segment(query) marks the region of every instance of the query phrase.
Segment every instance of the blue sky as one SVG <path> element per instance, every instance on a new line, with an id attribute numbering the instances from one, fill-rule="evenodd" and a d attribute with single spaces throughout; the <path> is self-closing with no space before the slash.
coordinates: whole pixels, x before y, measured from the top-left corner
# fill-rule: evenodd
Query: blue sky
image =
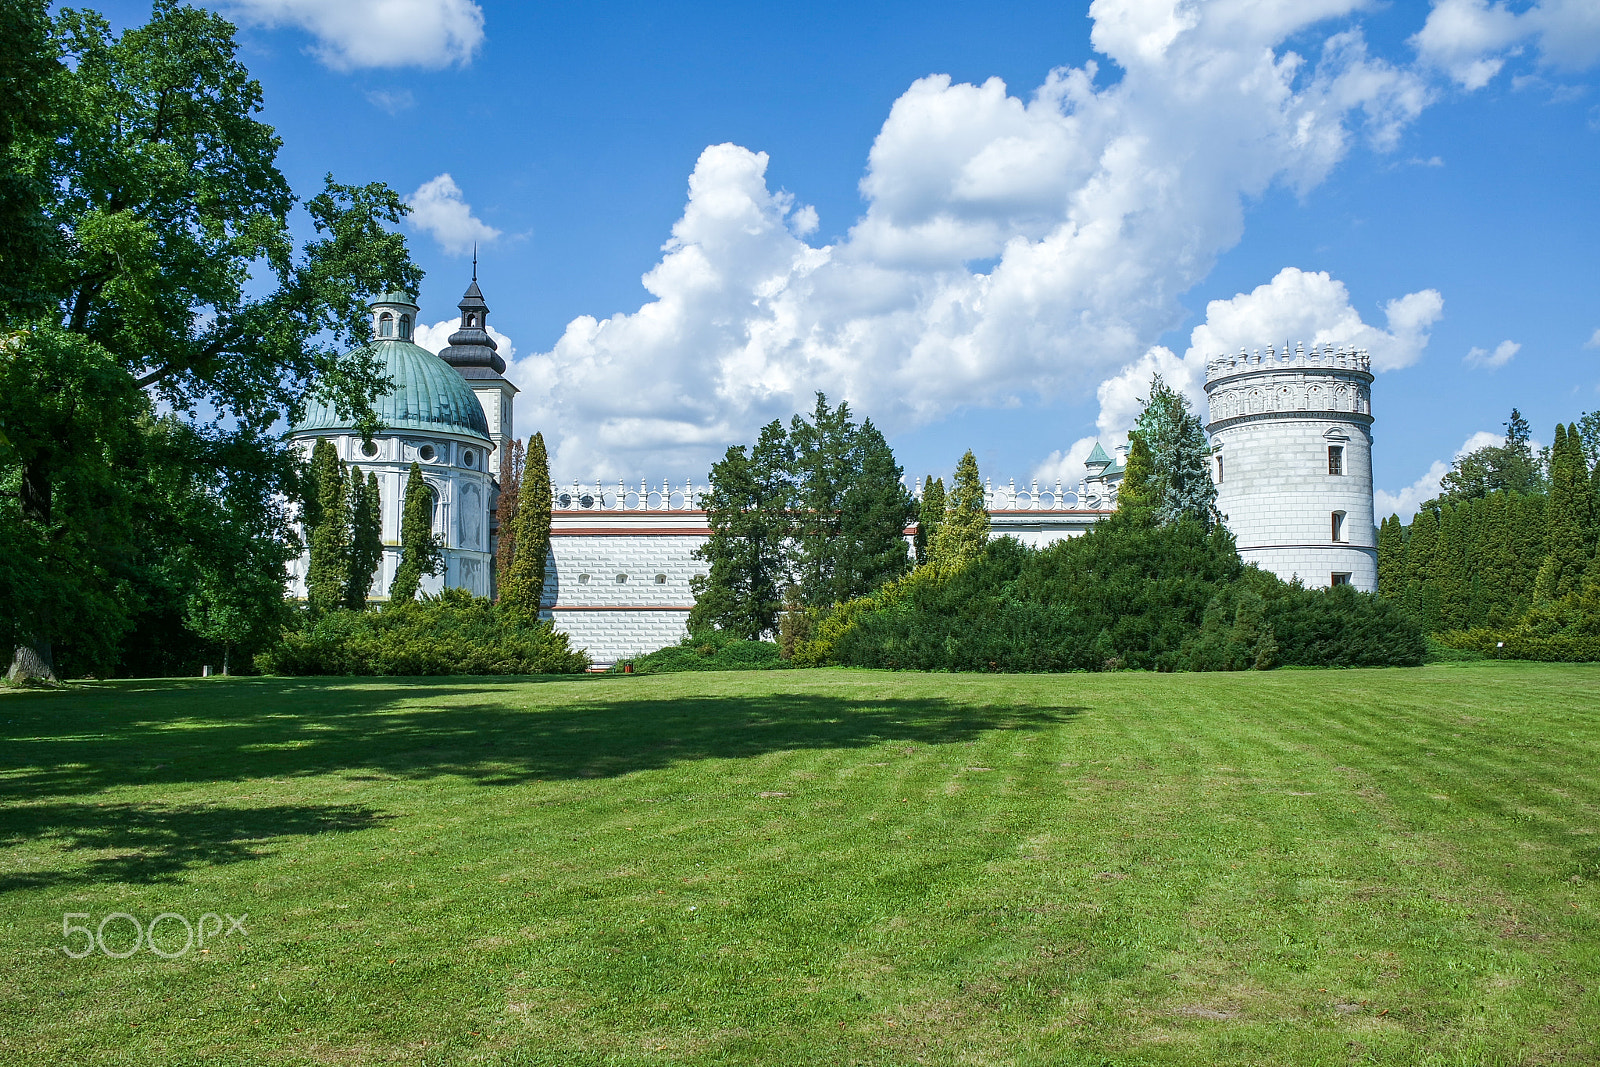
<path id="1" fill-rule="evenodd" d="M 994 479 L 1076 479 L 1091 440 L 1121 434 L 1153 369 L 1196 391 L 1201 361 L 1218 350 L 1319 338 L 1369 347 L 1383 370 L 1374 388 L 1379 508 L 1415 506 L 1456 451 L 1519 406 L 1545 441 L 1556 423 L 1600 407 L 1600 165 L 1600 1 L 1360 3 L 1356 0 L 1100 0 L 1095 4 L 515 4 L 478 0 L 240 0 L 212 5 L 241 22 L 244 59 L 262 82 L 290 181 L 308 196 L 330 169 L 343 182 L 382 180 L 418 201 L 412 251 L 429 274 L 421 300 L 425 323 L 453 317 L 475 234 L 492 323 L 514 346 L 520 435 L 541 428 L 554 446 L 556 479 L 701 477 L 714 456 L 823 389 L 881 423 L 910 475 L 948 471 L 968 446 Z M 106 10 L 118 26 L 144 19 L 147 7 L 116 4 Z"/>

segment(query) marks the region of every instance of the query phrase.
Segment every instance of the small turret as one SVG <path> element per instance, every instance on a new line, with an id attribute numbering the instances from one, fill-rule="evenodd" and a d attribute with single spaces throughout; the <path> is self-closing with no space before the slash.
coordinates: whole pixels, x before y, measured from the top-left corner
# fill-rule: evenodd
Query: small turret
<path id="1" fill-rule="evenodd" d="M 401 291 L 380 293 L 370 306 L 372 317 L 372 340 L 412 340 L 412 328 L 419 308 L 411 294 Z"/>

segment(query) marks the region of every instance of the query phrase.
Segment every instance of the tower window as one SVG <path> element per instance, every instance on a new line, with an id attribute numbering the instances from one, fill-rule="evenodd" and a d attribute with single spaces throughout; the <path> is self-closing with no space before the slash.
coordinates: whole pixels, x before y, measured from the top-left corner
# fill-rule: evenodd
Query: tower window
<path id="1" fill-rule="evenodd" d="M 475 458 L 473 450 L 464 450 L 462 457 L 462 462 L 465 467 L 473 467 Z"/>
<path id="2" fill-rule="evenodd" d="M 419 455 L 422 460 L 431 462 L 436 457 L 436 452 L 433 446 L 424 444 L 419 451 Z"/>
<path id="3" fill-rule="evenodd" d="M 411 336 L 411 320 L 409 315 L 401 315 L 399 319 L 399 337 L 404 340 L 409 340 Z"/>
<path id="4" fill-rule="evenodd" d="M 393 332 L 394 322 L 392 314 L 388 312 L 384 312 L 380 315 L 379 322 L 379 336 L 385 338 L 393 336 Z"/>
<path id="5" fill-rule="evenodd" d="M 617 574 L 615 579 L 618 584 L 624 584 L 627 580 L 627 575 L 623 573 Z"/>
<path id="6" fill-rule="evenodd" d="M 1335 586 L 1346 585 L 1350 585 L 1352 576 L 1351 572 L 1333 572 L 1331 575 L 1331 585 Z"/>
<path id="7" fill-rule="evenodd" d="M 361 447 L 362 454 L 370 458 L 378 455 L 379 447 L 374 441 L 365 441 Z"/>
<path id="8" fill-rule="evenodd" d="M 655 577 L 655 584 L 662 585 L 666 584 L 667 578 L 665 574 L 657 574 Z"/>
<path id="9" fill-rule="evenodd" d="M 1223 457 L 1219 455 L 1216 462 L 1217 477 L 1216 478 L 1217 484 L 1222 484 L 1224 477 L 1224 461 Z"/>
<path id="10" fill-rule="evenodd" d="M 1333 511 L 1331 515 L 1331 540 L 1335 542 L 1342 542 L 1346 540 L 1345 533 L 1346 513 L 1342 511 Z"/>
<path id="11" fill-rule="evenodd" d="M 591 576 L 585 573 L 579 575 L 578 578 L 579 584 L 588 584 Z"/>
<path id="12" fill-rule="evenodd" d="M 1344 446 L 1332 445 L 1328 447 L 1328 474 L 1337 476 L 1344 474 Z"/>
<path id="13" fill-rule="evenodd" d="M 468 327 L 474 327 L 477 325 L 476 320 L 476 316 L 472 313 L 468 313 L 466 316 L 466 320 L 465 325 Z"/>

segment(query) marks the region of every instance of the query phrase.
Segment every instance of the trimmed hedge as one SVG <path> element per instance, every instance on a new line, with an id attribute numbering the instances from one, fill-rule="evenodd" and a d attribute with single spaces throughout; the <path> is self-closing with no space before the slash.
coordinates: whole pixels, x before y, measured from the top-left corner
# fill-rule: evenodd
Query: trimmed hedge
<path id="1" fill-rule="evenodd" d="M 257 656 L 256 667 L 264 673 L 283 675 L 511 675 L 579 673 L 591 664 L 585 652 L 571 650 L 567 635 L 554 631 L 551 622 L 529 622 L 463 590 L 444 590 L 439 596 L 365 611 L 331 611 L 307 622 L 301 629 L 285 632 L 280 643 Z"/>

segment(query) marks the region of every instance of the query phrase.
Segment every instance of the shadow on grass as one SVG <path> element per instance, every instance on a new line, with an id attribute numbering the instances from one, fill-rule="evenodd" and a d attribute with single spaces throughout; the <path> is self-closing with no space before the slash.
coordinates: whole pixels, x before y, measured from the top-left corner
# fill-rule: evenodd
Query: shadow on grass
<path id="1" fill-rule="evenodd" d="M 266 843 L 277 838 L 351 832 L 372 828 L 390 817 L 365 807 L 280 805 L 244 808 L 208 807 L 166 808 L 152 805 L 67 803 L 13 806 L 5 813 L 0 831 L 0 848 L 14 847 L 25 842 L 43 842 L 61 853 L 108 852 L 113 854 L 95 856 L 79 869 L 0 874 L 0 892 L 71 884 L 176 882 L 189 867 L 232 864 L 271 855 Z"/>
<path id="2" fill-rule="evenodd" d="M 920 744 L 955 744 L 993 730 L 1032 730 L 1064 721 L 1082 709 L 974 705 L 935 698 L 863 698 L 820 694 L 775 694 L 618 699 L 618 685 L 573 686 L 573 703 L 527 707 L 519 685 L 474 680 L 437 682 L 250 679 L 215 685 L 144 683 L 81 692 L 11 698 L 0 705 L 0 800 L 68 796 L 122 786 L 274 778 L 345 772 L 396 777 L 463 776 L 487 785 L 614 776 L 698 760 L 748 757 L 782 749 L 863 747 L 889 740 Z M 0 803 L 0 837 L 9 821 Z"/>

